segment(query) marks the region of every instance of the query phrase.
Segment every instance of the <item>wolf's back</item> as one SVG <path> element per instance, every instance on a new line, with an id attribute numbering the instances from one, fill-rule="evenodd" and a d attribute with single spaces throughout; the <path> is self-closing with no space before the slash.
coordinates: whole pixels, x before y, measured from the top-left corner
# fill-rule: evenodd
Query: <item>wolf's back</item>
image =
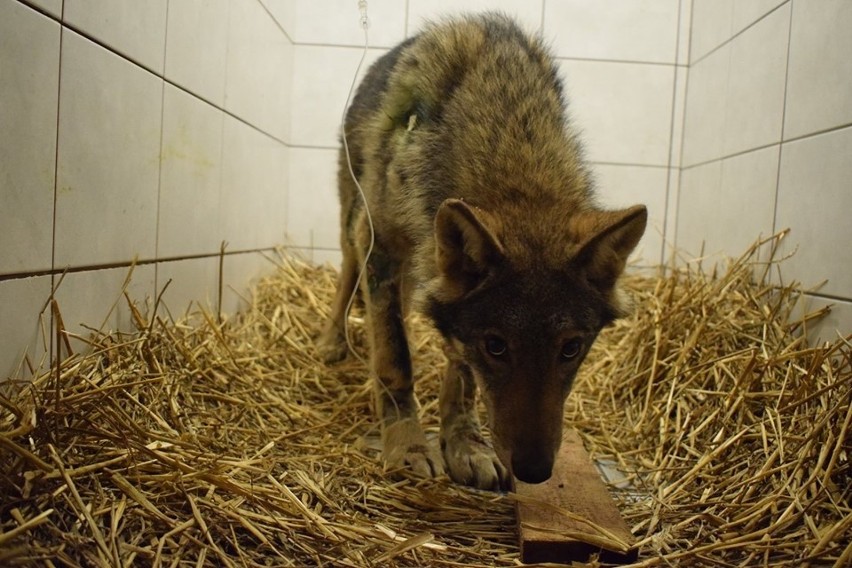
<path id="1" fill-rule="evenodd" d="M 488 211 L 499 212 L 507 224 L 528 225 L 529 218 L 541 219 L 543 237 L 551 233 L 566 211 L 581 208 L 591 201 L 591 184 L 579 145 L 568 122 L 562 87 L 555 62 L 540 38 L 525 33 L 507 16 L 490 13 L 434 22 L 380 58 L 368 72 L 359 89 L 347 117 L 346 130 L 354 171 L 361 181 L 378 231 L 406 247 L 429 246 L 435 212 L 444 199 L 459 198 Z M 340 183 L 343 204 L 358 202 L 347 194 L 353 191 L 343 178 Z M 529 229 L 531 238 L 539 241 L 534 227 Z"/>

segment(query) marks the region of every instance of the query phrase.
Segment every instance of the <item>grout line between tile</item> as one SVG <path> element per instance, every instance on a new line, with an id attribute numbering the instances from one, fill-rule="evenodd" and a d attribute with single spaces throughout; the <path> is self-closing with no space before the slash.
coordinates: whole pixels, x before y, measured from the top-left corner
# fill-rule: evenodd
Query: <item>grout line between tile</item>
<path id="1" fill-rule="evenodd" d="M 631 167 L 638 168 L 661 169 L 669 169 L 669 165 L 665 164 L 646 164 L 626 162 L 617 162 L 601 161 L 587 160 L 586 163 L 590 165 L 597 166 Z"/>
<path id="2" fill-rule="evenodd" d="M 30 0 L 16 0 L 21 4 L 28 8 L 33 10 L 50 19 L 61 24 L 62 15 L 58 18 L 49 12 L 44 8 L 34 3 Z M 63 12 L 64 10 L 64 4 L 63 6 Z"/>
<path id="3" fill-rule="evenodd" d="M 293 45 L 300 47 L 328 48 L 351 49 L 357 49 L 363 51 L 364 46 L 363 44 L 347 43 L 334 44 L 319 42 L 294 42 Z M 368 49 L 375 50 L 388 51 L 393 49 L 394 45 L 387 45 L 379 43 L 373 43 L 372 38 Z"/>
<path id="4" fill-rule="evenodd" d="M 691 59 L 693 35 L 692 30 L 693 28 L 694 0 L 682 0 L 679 10 L 679 20 L 681 16 L 680 7 L 682 7 L 684 1 L 688 1 L 690 5 L 689 16 L 689 20 L 687 29 L 688 37 L 686 48 L 686 60 L 685 64 L 688 68 L 691 64 Z M 676 57 L 676 61 L 680 62 L 680 50 L 679 48 Z"/>
<path id="5" fill-rule="evenodd" d="M 852 128 L 852 122 L 819 130 L 785 140 L 769 143 L 712 159 L 699 162 L 686 166 L 680 168 L 681 171 L 686 171 L 703 166 L 733 158 L 772 147 L 776 145 L 787 145 L 793 143 L 798 142 L 839 131 Z"/>
<path id="6" fill-rule="evenodd" d="M 671 243 L 673 251 L 677 249 L 677 237 L 680 217 L 679 212 L 683 169 L 683 163 L 686 135 L 686 122 L 688 110 L 690 79 L 692 68 L 691 58 L 693 37 L 694 9 L 694 0 L 690 0 L 690 9 L 688 29 L 689 38 L 687 47 L 686 62 L 686 73 L 683 104 L 683 119 L 681 123 L 681 133 L 678 169 L 678 181 L 677 202 L 675 205 L 675 218 Z M 679 60 L 679 50 L 675 60 Z M 667 266 L 664 261 L 663 266 Z"/>
<path id="7" fill-rule="evenodd" d="M 291 44 L 296 45 L 294 40 L 283 26 L 278 20 L 272 13 L 263 1 L 257 0 L 269 17 L 282 33 Z"/>
<path id="8" fill-rule="evenodd" d="M 661 169 L 670 169 L 669 164 L 646 164 L 634 162 L 624 162 L 602 161 L 587 160 L 587 163 L 591 165 L 609 166 L 630 167 Z M 317 145 L 292 143 L 287 145 L 289 149 L 310 150 L 335 151 L 339 151 L 339 146 L 335 145 Z"/>
<path id="9" fill-rule="evenodd" d="M 339 146 L 335 145 L 323 145 L 301 144 L 292 143 L 287 146 L 292 149 L 313 150 L 339 150 Z"/>
<path id="10" fill-rule="evenodd" d="M 58 195 L 59 176 L 60 136 L 62 101 L 63 52 L 64 28 L 60 22 L 59 37 L 58 70 L 57 87 L 56 127 L 54 161 L 54 181 L 52 223 L 51 230 L 51 259 L 50 280 L 51 292 L 48 302 L 52 301 L 57 286 L 56 277 L 56 251 Z M 55 355 L 59 359 L 57 350 L 60 348 L 54 343 L 54 330 L 55 326 L 54 311 L 49 309 L 49 342 L 48 353 L 49 361 L 53 361 Z M 60 15 L 63 20 L 65 5 L 63 1 Z"/>
<path id="11" fill-rule="evenodd" d="M 668 168 L 665 187 L 665 210 L 663 216 L 663 228 L 662 233 L 663 239 L 659 253 L 659 262 L 660 266 L 664 266 L 669 219 L 669 201 L 671 194 L 671 185 L 672 177 L 671 173 L 673 165 L 674 139 L 676 116 L 676 110 L 678 87 L 678 66 L 676 65 L 674 69 L 674 74 L 671 101 L 671 114 L 669 134 Z M 681 17 L 682 19 L 682 2 L 678 2 L 678 7 L 677 26 L 675 38 L 675 64 L 679 63 L 680 51 Z"/>
<path id="12" fill-rule="evenodd" d="M 775 12 L 788 3 L 792 3 L 792 0 L 786 0 L 764 14 L 756 20 L 715 47 L 694 61 L 689 64 L 692 65 L 699 63 L 726 45 L 732 42 L 737 38 Z"/>
<path id="13" fill-rule="evenodd" d="M 160 251 L 160 222 L 162 198 L 163 160 L 165 122 L 165 102 L 166 82 L 163 78 L 161 82 L 161 106 L 160 129 L 158 173 L 157 192 L 157 200 L 155 226 L 155 247 L 154 256 L 158 258 Z M 166 5 L 166 28 L 164 36 L 163 67 L 163 76 L 165 76 L 166 64 L 168 56 L 169 9 L 171 3 L 167 0 Z M 159 290 L 159 276 L 158 263 L 154 263 L 154 291 Z"/>
<path id="14" fill-rule="evenodd" d="M 597 63 L 628 64 L 670 67 L 671 66 L 684 66 L 686 65 L 673 62 L 647 61 L 623 59 L 594 58 L 586 57 L 559 56 L 557 55 L 553 57 L 558 61 L 592 62 Z M 317 42 L 298 42 L 293 44 L 294 46 L 305 47 L 328 48 L 351 49 L 363 49 L 363 45 L 351 44 L 332 44 Z M 369 50 L 380 50 L 384 51 L 392 49 L 393 46 L 370 43 Z"/>
<path id="15" fill-rule="evenodd" d="M 678 62 L 663 62 L 647 61 L 620 59 L 596 58 L 564 56 L 555 56 L 556 61 L 575 62 L 589 62 L 596 63 L 619 64 L 644 65 L 650 66 L 673 67 L 678 66 Z"/>
<path id="16" fill-rule="evenodd" d="M 230 114 L 225 109 L 227 102 L 228 85 L 231 49 L 231 42 L 233 18 L 233 2 L 230 2 L 228 7 L 227 18 L 228 19 L 226 33 L 225 45 L 224 76 L 221 86 L 221 96 L 222 106 L 220 107 L 209 101 L 203 100 L 226 114 Z"/>
<path id="17" fill-rule="evenodd" d="M 409 34 L 409 28 L 410 6 L 410 0 L 405 0 L 405 9 L 404 34 L 404 38 L 408 40 Z"/>
<path id="18" fill-rule="evenodd" d="M 217 252 L 148 259 L 121 261 L 100 264 L 80 265 L 71 267 L 55 268 L 44 270 L 4 274 L 0 275 L 0 282 L 28 278 L 44 276 L 51 276 L 120 268 L 128 268 L 132 266 L 144 266 L 154 264 L 219 257 L 221 253 Z M 236 250 L 223 253 L 227 256 L 234 255 L 274 252 L 280 248 L 293 248 L 289 245 Z M 323 247 L 315 247 L 319 250 Z M 328 250 L 337 250 L 332 248 Z"/>
<path id="19" fill-rule="evenodd" d="M 722 162 L 729 159 L 739 157 L 754 152 L 767 149 L 779 144 L 781 142 L 772 142 L 756 147 L 726 155 L 716 158 L 695 163 L 688 166 L 683 166 L 679 169 L 683 172 L 687 171 L 718 162 Z"/>
<path id="20" fill-rule="evenodd" d="M 788 101 L 789 71 L 791 47 L 793 16 L 792 3 L 788 25 L 788 35 L 785 66 L 785 74 L 784 91 L 781 122 L 780 141 L 778 145 L 778 158 L 776 170 L 775 191 L 773 205 L 772 233 L 776 235 L 777 229 L 777 218 L 780 188 L 782 162 L 785 132 L 786 113 Z"/>
<path id="21" fill-rule="evenodd" d="M 847 129 L 852 127 L 852 122 L 850 122 L 835 126 L 826 128 L 805 134 L 796 136 L 782 141 L 783 144 L 788 144 L 805 140 L 811 138 Z"/>
<path id="22" fill-rule="evenodd" d="M 821 299 L 826 300 L 839 302 L 852 304 L 852 297 L 844 297 L 831 294 L 827 294 L 815 292 L 806 292 L 802 294 L 808 297 Z"/>

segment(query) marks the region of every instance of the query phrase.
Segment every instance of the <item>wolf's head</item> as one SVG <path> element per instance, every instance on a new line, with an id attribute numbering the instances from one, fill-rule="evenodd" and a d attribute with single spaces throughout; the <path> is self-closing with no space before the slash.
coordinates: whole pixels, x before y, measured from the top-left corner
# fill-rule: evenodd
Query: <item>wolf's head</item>
<path id="1" fill-rule="evenodd" d="M 425 288 L 425 308 L 448 344 L 471 369 L 486 405 L 495 449 L 501 461 L 520 480 L 533 483 L 548 480 L 561 441 L 564 403 L 579 367 L 601 328 L 625 312 L 616 285 L 629 255 L 645 231 L 647 212 L 643 205 L 620 211 L 583 210 L 574 212 L 562 221 L 558 234 L 532 241 L 523 239 L 524 227 L 507 225 L 497 215 L 472 207 L 461 200 L 449 199 L 440 206 L 435 217 L 435 232 L 437 275 Z M 536 219 L 529 219 L 526 225 L 538 223 Z"/>

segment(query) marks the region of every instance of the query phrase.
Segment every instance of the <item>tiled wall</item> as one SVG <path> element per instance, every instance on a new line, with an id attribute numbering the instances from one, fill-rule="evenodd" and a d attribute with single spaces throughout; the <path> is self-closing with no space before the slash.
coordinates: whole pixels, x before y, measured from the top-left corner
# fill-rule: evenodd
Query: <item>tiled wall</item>
<path id="1" fill-rule="evenodd" d="M 163 297 L 172 313 L 181 314 L 192 299 L 216 305 L 220 276 L 225 284 L 224 308 L 234 310 L 250 279 L 269 266 L 262 253 L 284 242 L 317 262 L 339 261 L 336 186 L 337 127 L 364 44 L 356 0 L 0 0 L 0 339 L 0 378 L 13 374 L 25 348 L 37 364 L 50 345 L 49 317 L 39 320 L 54 286 L 67 329 L 85 333 L 81 325 L 128 326 L 128 313 L 121 303 L 111 311 L 133 259 L 138 259 L 129 292 L 137 299 L 149 298 L 171 281 Z M 653 266 L 669 258 L 672 243 L 696 254 L 704 241 L 706 251 L 736 254 L 758 234 L 792 226 L 786 247 L 800 250 L 785 266 L 786 275 L 812 285 L 828 277 L 831 281 L 811 298 L 814 306 L 835 301 L 840 307 L 825 328 L 852 329 L 852 283 L 847 212 L 851 210 L 852 100 L 850 96 L 852 4 L 845 0 L 470 0 L 369 0 L 370 44 L 362 70 L 397 42 L 414 33 L 425 18 L 465 10 L 497 9 L 515 15 L 527 29 L 541 31 L 552 44 L 565 78 L 572 116 L 583 132 L 604 205 L 615 207 L 641 202 L 649 206 L 651 223 L 636 258 Z M 221 275 L 218 254 L 222 242 L 228 242 Z"/>
<path id="2" fill-rule="evenodd" d="M 0 0 L 0 244 L 0 378 L 15 375 L 25 348 L 36 366 L 50 349 L 50 311 L 44 311 L 53 286 L 65 325 L 72 333 L 88 333 L 82 325 L 128 328 L 129 312 L 119 297 L 131 263 L 137 261 L 128 291 L 134 299 L 145 302 L 170 283 L 163 294 L 165 309 L 179 317 L 193 300 L 217 307 L 220 276 L 224 289 L 222 304 L 226 312 L 237 309 L 250 279 L 269 266 L 262 253 L 286 241 L 290 117 L 290 86 L 293 74 L 292 3 L 286 0 L 144 0 Z M 218 256 L 222 242 L 227 243 L 221 271 Z"/>
<path id="3" fill-rule="evenodd" d="M 781 266 L 784 282 L 795 280 L 808 287 L 821 285 L 808 300 L 812 308 L 834 303 L 834 313 L 815 331 L 824 338 L 833 337 L 835 328 L 847 334 L 852 330 L 852 227 L 849 221 L 852 204 L 852 33 L 852 3 L 847 0 L 748 0 L 695 0 L 692 9 L 691 49 L 683 137 L 683 154 L 676 237 L 678 247 L 698 256 L 702 247 L 710 258 L 742 251 L 760 233 L 766 236 L 788 228 L 792 230 L 783 243 L 782 253 L 796 253 Z"/>

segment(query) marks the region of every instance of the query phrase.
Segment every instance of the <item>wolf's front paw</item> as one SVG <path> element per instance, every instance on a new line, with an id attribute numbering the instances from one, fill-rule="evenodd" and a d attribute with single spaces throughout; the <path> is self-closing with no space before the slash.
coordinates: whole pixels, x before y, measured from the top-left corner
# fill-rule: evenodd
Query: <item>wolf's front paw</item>
<path id="1" fill-rule="evenodd" d="M 442 437 L 441 446 L 450 476 L 455 482 L 481 489 L 493 490 L 508 489 L 510 482 L 509 473 L 499 460 L 494 451 L 485 441 L 478 432 L 468 431 L 455 432 L 446 438 Z"/>
<path id="2" fill-rule="evenodd" d="M 392 469 L 407 467 L 417 475 L 423 477 L 437 477 L 444 474 L 444 467 L 441 453 L 429 444 L 416 418 L 405 418 L 385 426 L 382 435 L 383 445 L 382 458 L 388 468 Z"/>
<path id="3" fill-rule="evenodd" d="M 343 360 L 346 356 L 348 352 L 348 347 L 345 336 L 338 331 L 335 326 L 329 326 L 316 338 L 316 349 L 321 360 L 325 363 L 330 364 Z"/>

